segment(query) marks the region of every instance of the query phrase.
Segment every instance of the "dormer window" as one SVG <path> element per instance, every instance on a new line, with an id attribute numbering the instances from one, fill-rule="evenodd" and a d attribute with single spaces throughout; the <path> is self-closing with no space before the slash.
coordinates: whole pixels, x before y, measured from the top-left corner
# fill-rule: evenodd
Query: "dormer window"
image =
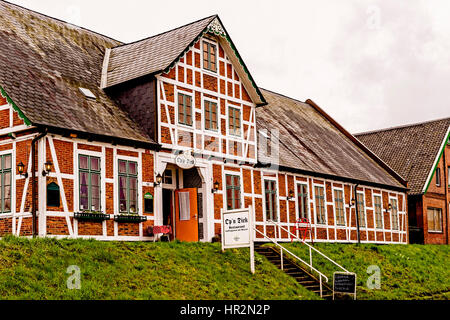
<path id="1" fill-rule="evenodd" d="M 215 44 L 205 41 L 203 41 L 203 68 L 209 71 L 216 72 L 217 72 L 217 48 Z"/>

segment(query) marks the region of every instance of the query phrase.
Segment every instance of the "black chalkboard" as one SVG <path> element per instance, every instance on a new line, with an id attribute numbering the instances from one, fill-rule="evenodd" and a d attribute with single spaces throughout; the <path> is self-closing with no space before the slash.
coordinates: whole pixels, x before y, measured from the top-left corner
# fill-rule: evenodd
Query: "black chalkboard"
<path id="1" fill-rule="evenodd" d="M 333 276 L 333 288 L 334 292 L 338 293 L 342 293 L 355 294 L 356 290 L 356 274 L 352 273 L 339 273 L 335 272 Z"/>

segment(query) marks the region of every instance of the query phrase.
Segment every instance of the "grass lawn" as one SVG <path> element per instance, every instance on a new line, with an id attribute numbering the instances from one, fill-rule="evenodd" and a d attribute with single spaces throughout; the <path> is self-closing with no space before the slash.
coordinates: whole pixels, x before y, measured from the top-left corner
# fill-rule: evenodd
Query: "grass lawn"
<path id="1" fill-rule="evenodd" d="M 231 249 L 222 254 L 219 243 L 186 243 L 102 242 L 91 240 L 78 240 L 30 239 L 7 237 L 0 241 L 0 299 L 174 299 L 178 300 L 189 299 L 208 299 L 215 300 L 244 299 L 319 299 L 317 296 L 302 287 L 292 278 L 282 272 L 263 258 L 257 257 L 256 274 L 252 276 L 249 270 L 249 249 Z M 81 289 L 68 290 L 66 282 L 71 275 L 65 272 L 70 265 L 79 266 L 81 273 Z"/>
<path id="2" fill-rule="evenodd" d="M 386 300 L 402 299 L 443 299 L 448 300 L 450 296 L 450 245 L 397 245 L 349 244 L 316 243 L 315 247 L 348 270 L 357 274 L 357 298 L 365 300 L 380 299 Z M 334 271 L 339 271 L 329 262 L 317 254 L 313 254 L 313 265 L 328 276 L 330 286 L 332 286 L 332 276 Z M 368 289 L 367 282 L 372 273 L 368 274 L 367 270 L 370 265 L 379 266 L 381 273 L 381 289 Z M 286 248 L 304 260 L 309 262 L 309 253 L 306 246 L 298 243 L 285 244 Z"/>

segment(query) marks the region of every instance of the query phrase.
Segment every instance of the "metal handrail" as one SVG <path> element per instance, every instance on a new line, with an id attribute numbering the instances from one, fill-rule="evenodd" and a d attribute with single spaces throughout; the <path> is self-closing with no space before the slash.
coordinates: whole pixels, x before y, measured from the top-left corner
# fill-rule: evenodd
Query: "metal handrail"
<path id="1" fill-rule="evenodd" d="M 281 251 L 281 258 L 283 255 L 283 250 L 285 251 L 298 260 L 307 266 L 312 270 L 319 274 L 320 280 L 320 285 L 322 288 L 322 277 L 325 278 L 326 282 L 328 282 L 328 277 L 324 274 L 315 268 L 311 265 L 306 262 L 302 259 L 297 256 L 287 249 L 282 246 L 275 240 L 271 238 L 270 238 L 256 228 L 254 227 L 253 229 L 257 232 L 259 233 L 265 238 L 269 240 L 275 244 L 276 245 L 280 247 Z"/>
<path id="2" fill-rule="evenodd" d="M 272 220 L 269 220 L 268 223 L 271 223 L 279 227 L 286 232 L 302 242 L 309 247 L 310 257 L 310 263 L 312 267 L 312 257 L 311 250 L 313 250 L 334 264 L 345 272 L 347 273 L 351 273 L 343 267 L 333 260 L 318 250 L 307 243 L 302 239 L 298 237 L 294 234 L 288 230 L 286 229 L 278 223 Z"/>

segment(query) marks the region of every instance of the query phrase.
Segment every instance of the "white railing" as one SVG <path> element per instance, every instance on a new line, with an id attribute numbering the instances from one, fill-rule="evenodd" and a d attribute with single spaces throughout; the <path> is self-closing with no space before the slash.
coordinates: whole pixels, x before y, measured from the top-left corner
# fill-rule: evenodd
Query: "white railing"
<path id="1" fill-rule="evenodd" d="M 266 222 L 273 224 L 286 232 L 303 243 L 304 244 L 309 247 L 310 265 L 312 265 L 312 250 L 313 250 L 326 259 L 338 267 L 342 270 L 347 273 L 351 273 L 343 267 L 327 256 L 306 242 L 302 239 L 298 237 L 275 221 L 270 220 Z M 276 233 L 276 229 L 275 227 L 275 231 Z"/>
<path id="2" fill-rule="evenodd" d="M 326 259 L 345 272 L 350 273 L 349 271 L 327 256 L 288 230 L 275 221 L 270 220 L 266 222 L 274 225 L 300 241 L 304 244 L 309 248 L 309 264 L 278 243 L 275 235 L 275 239 L 269 237 L 265 234 L 254 227 L 253 229 L 257 232 L 280 248 L 280 253 L 281 269 L 284 270 L 283 256 L 283 252 L 286 251 L 290 255 L 305 265 L 313 272 L 317 273 L 319 278 L 320 291 L 320 295 L 322 298 L 322 279 L 323 277 L 327 283 L 328 281 L 328 277 L 317 269 L 313 267 L 313 263 L 312 252 L 314 251 Z"/>
<path id="3" fill-rule="evenodd" d="M 269 238 L 269 237 L 265 235 L 265 234 L 254 227 L 253 229 L 260 234 L 265 238 L 272 242 L 281 249 L 281 269 L 284 270 L 283 259 L 283 251 L 285 251 L 305 265 L 310 268 L 310 270 L 315 272 L 317 273 L 319 277 L 320 289 L 320 295 L 322 298 L 322 278 L 324 278 L 328 283 L 328 277 L 321 272 L 315 268 L 310 264 L 309 264 L 278 243 L 276 239 Z"/>

